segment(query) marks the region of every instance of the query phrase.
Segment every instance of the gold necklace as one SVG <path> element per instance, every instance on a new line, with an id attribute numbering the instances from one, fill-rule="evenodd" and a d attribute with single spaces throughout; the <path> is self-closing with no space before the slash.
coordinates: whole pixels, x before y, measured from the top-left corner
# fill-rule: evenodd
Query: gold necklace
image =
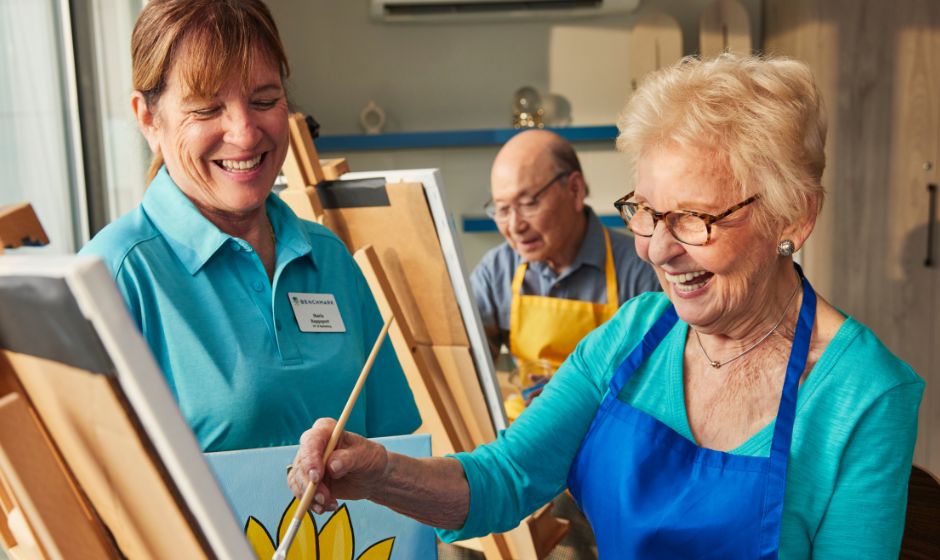
<path id="1" fill-rule="evenodd" d="M 716 360 L 712 360 L 708 355 L 701 341 L 698 331 L 693 328 L 699 346 L 705 358 L 713 368 L 717 369 L 740 358 L 754 349 L 772 335 L 780 325 L 784 319 L 791 304 L 803 282 L 798 282 L 796 289 L 791 294 L 781 316 L 769 332 L 768 332 L 752 345 L 737 355 L 723 362 Z"/>

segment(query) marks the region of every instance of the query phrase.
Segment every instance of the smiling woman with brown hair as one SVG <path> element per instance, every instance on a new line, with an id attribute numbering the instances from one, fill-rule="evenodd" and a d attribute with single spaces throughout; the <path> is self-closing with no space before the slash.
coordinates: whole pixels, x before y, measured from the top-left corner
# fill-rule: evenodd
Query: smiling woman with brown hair
<path id="1" fill-rule="evenodd" d="M 505 530 L 568 487 L 592 524 L 601 558 L 699 558 L 752 560 L 758 558 L 897 558 L 904 522 L 906 495 L 923 381 L 880 343 L 872 332 L 819 297 L 792 258 L 811 234 L 821 202 L 826 125 L 818 93 L 807 67 L 797 61 L 726 55 L 709 60 L 689 59 L 651 75 L 632 96 L 621 120 L 618 146 L 633 159 L 633 191 L 615 204 L 636 239 L 637 253 L 653 265 L 664 291 L 640 295 L 625 303 L 613 318 L 587 336 L 525 412 L 494 443 L 449 458 L 413 459 L 394 454 L 348 433 L 324 466 L 321 456 L 334 422 L 320 419 L 303 437 L 289 483 L 298 495 L 310 479 L 320 483 L 316 509 L 333 508 L 337 497 L 367 497 L 441 528 L 441 537 L 450 540 Z"/>
<path id="2" fill-rule="evenodd" d="M 102 230 L 81 252 L 103 257 L 203 449 L 209 451 L 291 444 L 316 416 L 338 416 L 383 323 L 362 274 L 338 238 L 322 226 L 300 220 L 271 190 L 288 150 L 288 104 L 285 91 L 288 63 L 271 13 L 259 0 L 150 0 L 139 16 L 132 39 L 133 80 L 132 106 L 140 128 L 155 156 L 144 201 L 137 209 Z M 421 423 L 404 375 L 389 344 L 382 348 L 363 394 L 349 421 L 354 432 L 371 437 L 412 432 Z"/>

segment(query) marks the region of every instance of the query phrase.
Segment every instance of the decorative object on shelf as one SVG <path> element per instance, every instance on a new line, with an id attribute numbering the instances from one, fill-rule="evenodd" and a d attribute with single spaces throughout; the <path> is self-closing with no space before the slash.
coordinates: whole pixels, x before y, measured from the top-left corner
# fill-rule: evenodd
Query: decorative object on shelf
<path id="1" fill-rule="evenodd" d="M 542 119 L 545 126 L 552 127 L 565 127 L 570 126 L 572 121 L 571 104 L 567 98 L 558 94 L 550 93 L 542 96 L 542 104 L 543 112 Z"/>
<path id="2" fill-rule="evenodd" d="M 542 100 L 540 95 L 536 89 L 530 86 L 524 86 L 516 91 L 513 96 L 512 112 L 513 116 L 512 123 L 514 128 L 544 128 L 543 117 L 544 111 L 542 105 Z"/>
<path id="3" fill-rule="evenodd" d="M 370 100 L 360 113 L 359 118 L 360 125 L 366 134 L 379 134 L 382 130 L 386 121 L 386 116 L 384 110 L 375 103 L 374 101 Z"/>

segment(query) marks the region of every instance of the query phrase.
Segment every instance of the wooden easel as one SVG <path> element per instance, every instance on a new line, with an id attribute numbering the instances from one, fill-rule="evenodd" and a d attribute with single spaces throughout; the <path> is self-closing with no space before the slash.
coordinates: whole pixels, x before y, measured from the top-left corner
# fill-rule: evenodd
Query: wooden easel
<path id="1" fill-rule="evenodd" d="M 0 547 L 11 560 L 27 560 L 75 558 L 80 560 L 171 557 L 208 558 L 202 535 L 191 530 L 191 521 L 172 488 L 164 485 L 166 473 L 153 461 L 152 450 L 139 441 L 139 421 L 132 416 L 127 403 L 119 399 L 111 378 L 48 359 L 10 350 L 6 345 L 17 339 L 7 330 L 0 339 Z M 0 207 L 0 249 L 44 245 L 50 243 L 30 203 Z"/>
<path id="2" fill-rule="evenodd" d="M 0 395 L 0 465 L 0 541 L 12 558 L 78 558 L 92 560 L 96 558 L 120 558 L 117 550 L 84 494 L 79 491 L 57 448 L 40 420 L 27 395 L 14 376 L 6 357 L 0 352 Z"/>
<path id="3" fill-rule="evenodd" d="M 138 429 L 107 377 L 35 356 L 0 350 L 0 385 L 9 390 L 0 401 L 0 476 L 14 507 L 3 506 L 4 545 L 9 551 L 25 544 L 33 553 L 21 555 L 23 559 L 95 558 L 209 558 L 207 551 L 172 491 L 163 484 L 166 474 L 151 460 L 150 451 L 137 437 Z M 12 532 L 8 524 L 14 508 L 19 509 L 33 538 L 5 540 Z M 33 539 L 38 547 L 28 547 Z"/>
<path id="4" fill-rule="evenodd" d="M 431 432 L 432 437 L 455 443 L 453 451 L 473 449 L 473 442 L 466 425 L 459 416 L 457 405 L 443 378 L 433 362 L 433 358 L 420 348 L 413 334 L 413 329 L 393 290 L 376 252 L 370 244 L 356 251 L 354 258 L 365 276 L 383 317 L 394 316 L 395 320 L 388 334 L 415 396 L 420 404 L 423 423 L 421 431 Z"/>
<path id="5" fill-rule="evenodd" d="M 25 245 L 32 246 L 47 245 L 49 240 L 32 207 L 29 203 L 20 203 L 15 205 L 0 206 L 0 255 L 7 249 L 16 248 Z"/>
<path id="6" fill-rule="evenodd" d="M 467 442 L 466 423 L 460 413 L 461 409 L 450 394 L 446 379 L 441 376 L 433 361 L 433 357 L 422 351 L 421 345 L 416 342 L 407 318 L 395 296 L 378 256 L 372 246 L 368 245 L 355 252 L 354 258 L 361 268 L 374 295 L 383 317 L 394 316 L 395 321 L 389 335 L 419 405 L 424 423 L 419 431 L 426 431 L 438 438 L 449 438 L 451 442 Z M 487 558 L 543 558 L 568 534 L 569 521 L 556 518 L 550 514 L 551 503 L 529 517 L 520 527 L 509 533 L 491 535 L 481 540 L 482 550 Z M 471 451 L 475 446 L 470 438 L 470 447 L 459 448 L 456 443 L 454 451 Z M 474 548 L 473 543 L 465 543 Z"/>
<path id="7" fill-rule="evenodd" d="M 396 183 L 393 188 L 384 188 L 391 205 L 416 210 L 396 225 L 397 233 L 416 242 L 406 247 L 397 247 L 377 218 L 385 211 L 381 206 L 348 209 L 324 208 L 315 185 L 336 171 L 316 173 L 317 155 L 301 118 L 292 116 L 292 126 L 304 125 L 298 134 L 291 134 L 292 146 L 284 166 L 289 185 L 280 195 L 302 218 L 314 219 L 332 229 L 347 245 L 362 269 L 383 314 L 392 313 L 396 320 L 389 334 L 413 392 L 424 422 L 420 431 L 430 433 L 435 454 L 469 451 L 494 439 L 496 435 L 468 348 L 467 336 L 459 320 L 460 315 L 438 244 L 428 242 L 428 238 L 437 238 L 421 185 L 416 183 Z M 547 505 L 512 531 L 460 544 L 483 551 L 488 559 L 534 559 L 544 557 L 568 532 L 568 522 L 553 517 Z M 433 264 L 434 270 L 414 270 L 417 261 Z"/>
<path id="8" fill-rule="evenodd" d="M 310 131 L 302 114 L 296 113 L 289 116 L 290 140 L 290 148 L 282 169 L 289 187 L 280 193 L 281 197 L 294 211 L 301 218 L 322 223 L 323 208 L 315 188 L 325 180 L 337 179 L 344 173 L 348 172 L 349 168 L 345 158 L 326 159 L 321 161 L 314 145 Z"/>

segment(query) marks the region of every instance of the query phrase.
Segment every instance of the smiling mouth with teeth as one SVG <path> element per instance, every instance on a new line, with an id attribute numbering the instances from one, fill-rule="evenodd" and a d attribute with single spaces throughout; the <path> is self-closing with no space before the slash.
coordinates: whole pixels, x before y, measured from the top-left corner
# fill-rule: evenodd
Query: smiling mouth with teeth
<path id="1" fill-rule="evenodd" d="M 258 167 L 265 157 L 266 153 L 247 160 L 230 160 L 226 159 L 222 160 L 214 160 L 214 163 L 226 171 L 237 172 L 241 172 L 250 171 Z"/>
<path id="2" fill-rule="evenodd" d="M 706 271 L 695 271 L 674 275 L 665 272 L 666 279 L 674 286 L 677 291 L 686 292 L 690 292 L 698 289 L 702 287 L 709 281 L 713 274 Z"/>

